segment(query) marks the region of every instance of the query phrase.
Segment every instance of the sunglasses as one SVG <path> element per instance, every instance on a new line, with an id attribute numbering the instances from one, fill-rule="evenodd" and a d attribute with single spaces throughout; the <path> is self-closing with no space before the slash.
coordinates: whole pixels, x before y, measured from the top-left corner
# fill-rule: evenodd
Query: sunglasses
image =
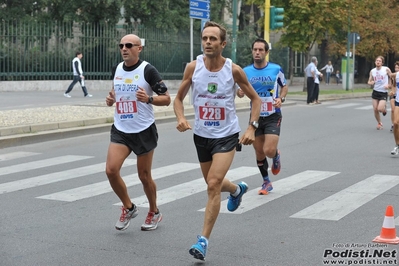
<path id="1" fill-rule="evenodd" d="M 120 44 L 118 45 L 120 49 L 123 49 L 124 45 L 127 49 L 129 49 L 135 46 L 139 46 L 141 45 L 130 43 L 126 43 L 124 44 Z"/>

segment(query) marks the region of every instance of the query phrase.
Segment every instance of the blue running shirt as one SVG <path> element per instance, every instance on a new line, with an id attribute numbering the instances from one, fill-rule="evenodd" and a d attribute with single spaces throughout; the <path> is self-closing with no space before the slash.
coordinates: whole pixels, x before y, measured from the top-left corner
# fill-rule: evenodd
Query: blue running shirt
<path id="1" fill-rule="evenodd" d="M 260 69 L 256 68 L 253 64 L 248 66 L 244 68 L 244 72 L 246 73 L 248 80 L 258 94 L 262 101 L 261 110 L 260 116 L 268 116 L 276 112 L 278 113 L 281 112 L 280 108 L 276 108 L 272 105 L 275 98 L 279 98 L 279 88 L 286 86 L 286 81 L 283 69 L 279 65 L 274 63 L 268 62 L 266 66 Z"/>

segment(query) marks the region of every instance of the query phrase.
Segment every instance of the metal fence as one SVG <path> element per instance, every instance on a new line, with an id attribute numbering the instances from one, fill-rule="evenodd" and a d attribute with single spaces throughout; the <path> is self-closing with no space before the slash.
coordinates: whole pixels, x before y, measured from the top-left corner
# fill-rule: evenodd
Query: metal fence
<path id="1" fill-rule="evenodd" d="M 4 21 L 0 22 L 0 81 L 15 80 L 63 80 L 72 78 L 72 61 L 77 50 L 83 52 L 82 65 L 86 78 L 93 80 L 110 80 L 112 67 L 122 61 L 118 47 L 119 40 L 126 34 L 133 33 L 146 40 L 145 45 L 140 57 L 154 65 L 165 79 L 182 79 L 185 64 L 190 61 L 190 34 L 189 29 L 176 32 L 145 28 L 140 25 L 126 26 L 128 25 L 119 26 L 103 24 L 71 23 L 51 23 Z M 237 64 L 244 66 L 251 63 L 251 39 L 245 32 L 239 35 L 237 41 Z M 274 49 L 271 53 L 270 60 L 282 65 L 284 69 L 288 68 L 285 50 Z M 194 30 L 193 54 L 196 55 L 201 53 L 200 30 Z M 223 55 L 231 58 L 231 44 L 225 48 Z"/>
<path id="2" fill-rule="evenodd" d="M 145 40 L 145 46 L 140 56 L 144 60 L 148 61 L 156 67 L 165 79 L 180 79 L 186 62 L 190 62 L 190 31 L 168 32 L 131 26 L 118 27 L 107 25 L 99 25 L 71 23 L 67 24 L 49 23 L 21 23 L 13 21 L 1 21 L 0 26 L 0 80 L 57 80 L 70 79 L 72 75 L 72 61 L 77 50 L 83 52 L 82 64 L 85 75 L 91 79 L 110 79 L 111 69 L 121 61 L 118 45 L 121 37 L 129 33 L 134 33 Z M 199 32 L 195 32 L 194 37 L 194 54 L 201 53 Z"/>

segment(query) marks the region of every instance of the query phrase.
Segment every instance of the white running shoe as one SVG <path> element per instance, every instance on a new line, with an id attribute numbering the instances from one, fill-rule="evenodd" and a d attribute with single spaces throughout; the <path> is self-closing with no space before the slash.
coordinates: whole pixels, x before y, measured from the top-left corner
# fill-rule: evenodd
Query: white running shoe
<path id="1" fill-rule="evenodd" d="M 116 229 L 121 231 L 125 230 L 129 227 L 131 219 L 136 217 L 138 214 L 138 209 L 136 205 L 133 206 L 135 207 L 131 211 L 122 206 L 121 208 L 122 212 L 120 217 L 115 226 Z"/>
<path id="2" fill-rule="evenodd" d="M 145 223 L 141 225 L 141 230 L 146 231 L 155 230 L 157 227 L 159 222 L 161 222 L 162 218 L 162 214 L 161 214 L 158 209 L 158 214 L 155 214 L 155 212 L 148 212 L 148 214 L 146 218 Z"/>
<path id="3" fill-rule="evenodd" d="M 71 97 L 68 93 L 64 93 L 64 97 L 71 98 Z"/>
<path id="4" fill-rule="evenodd" d="M 94 95 L 88 94 L 83 97 L 92 97 Z"/>
<path id="5" fill-rule="evenodd" d="M 392 151 L 391 150 L 391 155 L 398 155 L 399 153 L 399 147 L 397 146 L 396 145 Z"/>

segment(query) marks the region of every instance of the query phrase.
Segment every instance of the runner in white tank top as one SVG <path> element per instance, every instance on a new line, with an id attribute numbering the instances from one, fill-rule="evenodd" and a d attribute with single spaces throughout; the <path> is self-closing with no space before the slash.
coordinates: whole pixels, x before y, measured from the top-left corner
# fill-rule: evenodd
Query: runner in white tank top
<path id="1" fill-rule="evenodd" d="M 204 55 L 197 56 L 195 71 L 192 78 L 192 85 L 193 89 L 192 94 L 195 113 L 195 121 L 194 134 L 207 138 L 222 138 L 240 132 L 239 122 L 236 113 L 234 100 L 236 92 L 234 80 L 232 74 L 232 63 L 231 59 L 227 58 L 222 69 L 216 72 L 211 72 L 206 69 L 204 62 Z"/>
<path id="2" fill-rule="evenodd" d="M 138 133 L 149 127 L 155 121 L 152 103 L 151 105 L 137 100 L 136 93 L 140 88 L 144 89 L 145 93 L 150 96 L 154 94 L 151 87 L 144 77 L 144 70 L 148 63 L 144 61 L 135 69 L 130 71 L 125 71 L 123 68 L 124 61 L 117 66 L 114 77 L 114 87 L 116 103 L 114 118 L 114 125 L 119 130 L 126 133 Z"/>
<path id="3" fill-rule="evenodd" d="M 121 176 L 120 171 L 124 161 L 133 151 L 137 156 L 137 171 L 149 204 L 149 209 L 145 220 L 141 227 L 143 231 L 155 230 L 162 219 L 162 215 L 157 206 L 156 185 L 151 174 L 151 169 L 154 152 L 157 145 L 158 135 L 155 123 L 152 105 L 163 106 L 169 105 L 171 101 L 167 88 L 157 70 L 147 62 L 140 60 L 139 55 L 142 50 L 141 39 L 133 34 L 127 34 L 120 40 L 119 47 L 123 61 L 113 71 L 113 87 L 106 99 L 106 105 L 111 106 L 115 105 L 114 123 L 111 129 L 111 134 L 106 163 L 106 173 L 112 188 L 123 204 L 121 208 L 122 212 L 114 227 L 118 230 L 126 230 L 130 224 L 130 220 L 138 215 L 138 207 L 131 200 L 125 183 Z M 153 97 L 153 91 L 158 95 Z"/>
<path id="4" fill-rule="evenodd" d="M 243 195 L 249 187 L 243 181 L 237 185 L 224 178 L 232 163 L 237 144 L 251 145 L 255 138 L 255 129 L 258 124 L 261 100 L 249 83 L 243 70 L 229 59 L 223 57 L 222 52 L 226 44 L 226 29 L 214 22 L 209 21 L 205 24 L 202 34 L 202 45 L 204 53 L 188 64 L 185 69 L 183 79 L 174 102 L 174 109 L 177 119 L 177 128 L 181 133 L 192 128 L 184 115 L 184 99 L 191 86 L 195 111 L 194 140 L 203 176 L 208 187 L 208 201 L 206 205 L 204 224 L 197 243 L 191 246 L 189 253 L 196 259 L 205 260 L 206 253 L 208 245 L 208 241 L 220 209 L 221 192 L 229 192 L 230 196 L 227 206 L 228 211 L 235 211 L 239 206 Z M 235 82 L 252 101 L 251 118 L 251 124 L 239 140 L 238 139 L 240 129 L 235 111 L 234 99 L 236 90 Z"/>
<path id="5" fill-rule="evenodd" d="M 389 83 L 389 77 L 391 73 L 390 69 L 386 67 L 382 66 L 384 62 L 384 57 L 378 56 L 375 61 L 376 68 L 375 68 L 370 71 L 368 83 L 369 85 L 373 86 L 372 101 L 375 119 L 377 120 L 377 130 L 383 129 L 383 125 L 380 116 L 380 111 L 385 117 L 386 113 L 386 104 L 388 95 L 387 92 L 390 86 Z"/>
<path id="6" fill-rule="evenodd" d="M 395 61 L 395 73 L 392 73 L 390 77 L 393 78 L 392 90 L 390 95 L 392 98 L 391 102 L 393 102 L 393 106 L 390 107 L 393 109 L 392 117 L 393 121 L 393 126 L 392 131 L 394 136 L 395 146 L 393 150 L 391 151 L 391 155 L 398 155 L 399 153 L 399 61 Z"/>

